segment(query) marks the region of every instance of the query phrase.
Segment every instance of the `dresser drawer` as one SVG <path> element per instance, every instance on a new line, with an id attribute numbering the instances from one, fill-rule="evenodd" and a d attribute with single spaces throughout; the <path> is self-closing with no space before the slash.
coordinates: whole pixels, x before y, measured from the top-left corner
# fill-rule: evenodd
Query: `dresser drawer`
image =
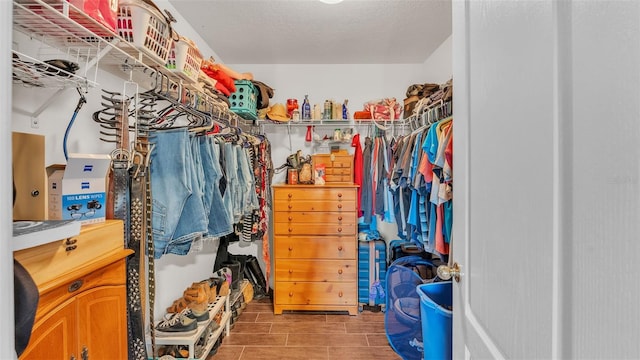
<path id="1" fill-rule="evenodd" d="M 276 259 L 275 264 L 275 277 L 280 281 L 339 282 L 353 282 L 357 281 L 357 265 L 356 261 L 352 259 L 346 260 L 298 260 Z"/>
<path id="2" fill-rule="evenodd" d="M 356 216 L 355 212 L 311 212 L 307 211 L 297 212 L 291 211 L 287 212 L 277 211 L 274 214 L 274 222 L 278 223 L 291 222 L 310 222 L 329 223 L 342 224 L 347 223 L 347 224 L 356 222 Z"/>
<path id="3" fill-rule="evenodd" d="M 62 275 L 74 271 L 80 271 L 89 264 L 123 251 L 124 247 L 123 234 L 123 222 L 119 220 L 108 220 L 103 223 L 87 225 L 82 226 L 80 234 L 72 238 L 58 241 L 14 252 L 14 258 L 26 268 L 38 287 L 41 293 L 48 291 L 51 287 L 56 286 Z"/>
<path id="4" fill-rule="evenodd" d="M 343 201 L 348 200 L 355 201 L 357 196 L 356 191 L 357 187 L 337 187 L 315 186 L 311 185 L 306 187 L 288 186 L 276 187 L 274 193 L 274 199 L 276 203 L 283 200 L 304 201 L 330 201 L 328 200 Z"/>
<path id="5" fill-rule="evenodd" d="M 314 236 L 276 236 L 274 239 L 274 255 L 276 259 L 356 259 L 357 252 L 356 239 L 352 236 L 347 236 L 343 237 L 337 236 Z"/>
<path id="6" fill-rule="evenodd" d="M 356 222 L 339 224 L 331 223 L 300 223 L 276 222 L 274 225 L 274 235 L 316 235 L 320 236 L 331 235 L 355 235 L 357 230 Z"/>
<path id="7" fill-rule="evenodd" d="M 275 294 L 276 304 L 326 305 L 352 305 L 357 304 L 357 282 L 286 282 L 276 281 Z"/>
<path id="8" fill-rule="evenodd" d="M 351 181 L 352 177 L 351 175 L 329 175 L 327 174 L 326 176 L 326 180 L 324 181 L 331 182 L 347 182 Z"/>
<path id="9" fill-rule="evenodd" d="M 355 200 L 339 201 L 282 201 L 274 203 L 274 211 L 289 211 L 312 212 L 355 212 L 356 208 L 356 204 Z"/>

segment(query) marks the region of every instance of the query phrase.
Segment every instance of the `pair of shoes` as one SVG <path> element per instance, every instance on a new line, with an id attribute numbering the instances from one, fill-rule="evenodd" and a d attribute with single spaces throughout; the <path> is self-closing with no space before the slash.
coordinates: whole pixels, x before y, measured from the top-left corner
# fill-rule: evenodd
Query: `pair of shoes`
<path id="1" fill-rule="evenodd" d="M 207 322 L 210 318 L 210 315 L 208 310 L 201 311 L 192 309 L 193 308 L 185 308 L 181 313 L 185 315 L 187 317 L 191 319 L 194 319 L 199 323 Z"/>
<path id="2" fill-rule="evenodd" d="M 197 311 L 202 312 L 206 311 L 211 299 L 215 302 L 216 295 L 211 293 L 212 290 L 207 282 L 194 282 L 191 286 L 184 290 L 182 297 L 176 300 L 166 309 L 167 313 L 178 313 L 187 308 L 190 308 Z"/>
<path id="3" fill-rule="evenodd" d="M 191 318 L 182 312 L 178 313 L 166 314 L 164 319 L 158 322 L 155 327 L 156 335 L 160 337 L 162 336 L 183 335 L 191 335 L 197 333 L 197 321 L 195 318 Z"/>

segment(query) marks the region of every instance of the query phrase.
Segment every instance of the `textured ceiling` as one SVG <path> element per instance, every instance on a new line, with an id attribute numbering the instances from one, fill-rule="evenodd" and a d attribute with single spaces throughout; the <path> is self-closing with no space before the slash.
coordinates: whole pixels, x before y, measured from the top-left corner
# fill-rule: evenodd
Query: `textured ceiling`
<path id="1" fill-rule="evenodd" d="M 225 63 L 232 64 L 412 64 L 423 63 L 429 56 L 451 33 L 451 0 L 345 0 L 340 4 L 329 5 L 316 0 L 170 0 L 171 4 L 190 24 Z"/>

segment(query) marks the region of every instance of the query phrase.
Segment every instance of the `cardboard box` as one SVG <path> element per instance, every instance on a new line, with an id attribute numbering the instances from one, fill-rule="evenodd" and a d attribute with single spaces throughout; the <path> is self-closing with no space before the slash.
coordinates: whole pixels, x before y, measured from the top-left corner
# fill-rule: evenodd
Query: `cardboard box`
<path id="1" fill-rule="evenodd" d="M 104 222 L 106 217 L 106 178 L 111 162 L 110 155 L 82 154 L 71 154 L 68 159 L 66 167 L 62 168 L 58 165 L 48 167 L 47 171 L 49 175 L 48 186 L 49 219 L 73 219 L 85 224 Z"/>

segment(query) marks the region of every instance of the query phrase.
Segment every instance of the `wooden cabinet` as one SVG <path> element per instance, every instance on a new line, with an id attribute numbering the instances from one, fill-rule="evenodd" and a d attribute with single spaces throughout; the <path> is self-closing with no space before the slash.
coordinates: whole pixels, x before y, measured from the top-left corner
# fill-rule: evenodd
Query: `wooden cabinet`
<path id="1" fill-rule="evenodd" d="M 28 271 L 38 287 L 40 297 L 30 341 L 20 359 L 81 359 L 85 357 L 92 359 L 127 359 L 126 278 L 125 257 L 132 252 L 124 249 L 122 221 L 109 219 L 106 223 L 83 226 L 79 236 L 15 252 L 14 256 Z"/>
<path id="2" fill-rule="evenodd" d="M 357 186 L 353 185 L 326 184 L 322 186 L 306 185 L 273 185 L 274 209 L 274 244 L 275 272 L 274 289 L 274 313 L 281 314 L 283 310 L 306 310 L 347 311 L 352 315 L 356 315 L 358 310 L 357 297 L 357 223 L 356 205 Z"/>
<path id="3" fill-rule="evenodd" d="M 342 152 L 338 152 L 329 154 L 317 154 L 312 156 L 313 169 L 315 174 L 316 165 L 321 164 L 325 164 L 325 179 L 326 183 L 347 183 L 352 184 L 354 181 L 354 162 L 353 155 L 349 155 L 346 151 Z"/>

